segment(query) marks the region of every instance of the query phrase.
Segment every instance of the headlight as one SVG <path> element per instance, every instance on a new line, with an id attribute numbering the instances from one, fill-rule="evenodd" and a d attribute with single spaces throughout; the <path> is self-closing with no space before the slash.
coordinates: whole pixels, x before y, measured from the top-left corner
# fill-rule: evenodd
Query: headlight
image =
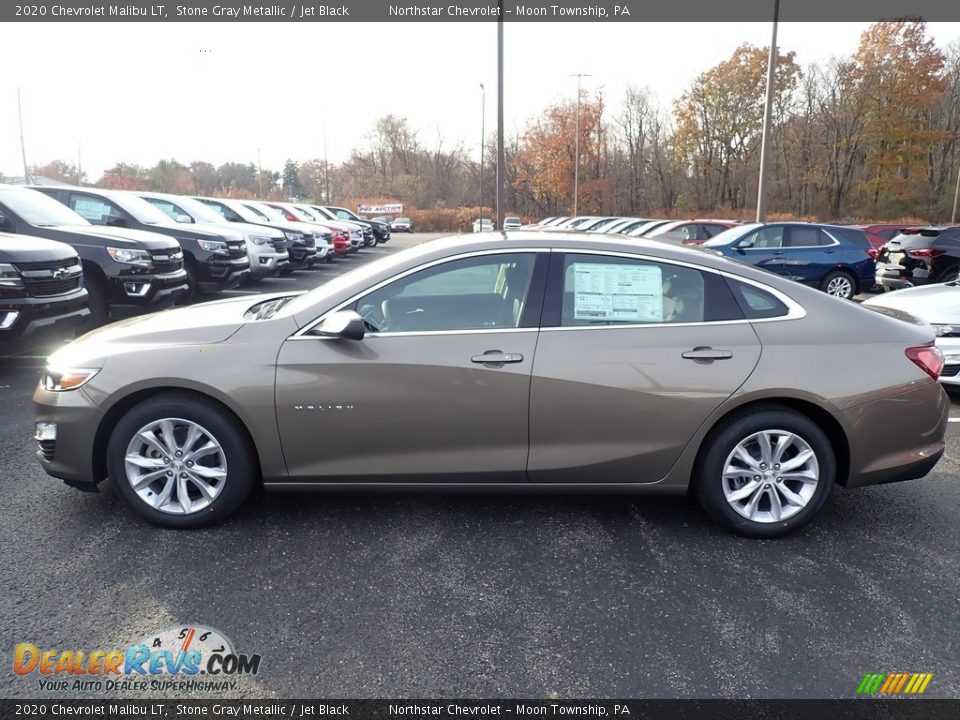
<path id="1" fill-rule="evenodd" d="M 291 242 L 301 242 L 304 237 L 302 233 L 284 231 L 284 235 L 287 240 Z"/>
<path id="2" fill-rule="evenodd" d="M 11 289 L 25 289 L 22 278 L 17 270 L 13 265 L 5 263 L 0 263 L 0 288 Z"/>
<path id="3" fill-rule="evenodd" d="M 932 327 L 935 329 L 937 337 L 956 337 L 960 336 L 960 326 L 956 325 L 942 324 L 932 324 Z"/>
<path id="4" fill-rule="evenodd" d="M 245 239 L 255 245 L 260 246 L 265 246 L 272 245 L 272 240 L 269 236 L 265 236 L 249 234 L 245 235 Z"/>
<path id="5" fill-rule="evenodd" d="M 74 390 L 80 388 L 98 373 L 100 369 L 82 368 L 67 368 L 61 369 L 48 366 L 44 371 L 41 378 L 42 387 L 49 391 L 60 392 Z"/>
<path id="6" fill-rule="evenodd" d="M 149 267 L 152 265 L 152 258 L 149 252 L 145 250 L 139 249 L 121 248 L 107 247 L 106 250 L 109 256 L 115 261 L 121 263 Z"/>
<path id="7" fill-rule="evenodd" d="M 216 254 L 227 255 L 229 254 L 228 245 L 223 241 L 214 241 L 199 239 L 197 240 L 202 250 Z"/>

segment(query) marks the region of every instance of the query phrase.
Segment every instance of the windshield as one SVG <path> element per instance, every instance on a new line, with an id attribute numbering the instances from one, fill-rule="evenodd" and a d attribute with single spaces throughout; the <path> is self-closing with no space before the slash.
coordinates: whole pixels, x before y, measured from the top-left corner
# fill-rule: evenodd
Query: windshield
<path id="1" fill-rule="evenodd" d="M 326 209 L 322 207 L 316 206 L 311 206 L 311 208 L 317 216 L 326 219 L 330 220 L 334 220 L 338 218 L 338 213 L 333 213 Z M 343 219 L 342 217 L 339 219 Z"/>
<path id="2" fill-rule="evenodd" d="M 64 225 L 90 225 L 88 221 L 66 206 L 42 193 L 34 190 L 15 188 L 0 190 L 0 200 L 27 223 L 36 227 L 48 227 Z"/>
<path id="3" fill-rule="evenodd" d="M 124 193 L 111 193 L 105 197 L 113 202 L 132 216 L 139 222 L 150 225 L 169 225 L 176 223 L 163 212 L 145 200 L 137 196 Z"/>
<path id="4" fill-rule="evenodd" d="M 395 220 L 396 223 L 402 223 L 407 224 L 410 222 L 410 218 L 400 217 Z"/>
<path id="5" fill-rule="evenodd" d="M 330 212 L 341 219 L 352 220 L 360 220 L 360 218 L 353 213 L 343 208 L 325 208 Z"/>
<path id="6" fill-rule="evenodd" d="M 294 211 L 301 216 L 310 222 L 314 222 L 321 218 L 318 213 L 314 210 L 310 209 L 300 206 L 294 206 Z"/>
<path id="7" fill-rule="evenodd" d="M 706 247 L 721 247 L 729 245 L 735 242 L 750 232 L 762 226 L 759 222 L 745 225 L 732 227 L 717 234 L 717 235 L 702 244 Z"/>
<path id="8" fill-rule="evenodd" d="M 262 215 L 266 220 L 274 222 L 281 222 L 286 221 L 286 218 L 282 212 L 265 204 L 257 203 L 244 203 L 245 206 L 255 213 Z"/>
<path id="9" fill-rule="evenodd" d="M 196 222 L 216 224 L 223 224 L 225 220 L 222 215 L 211 207 L 193 199 L 184 197 L 177 197 L 171 198 L 150 196 L 143 199 L 163 212 L 169 217 L 177 222 L 180 216 L 186 215 Z"/>

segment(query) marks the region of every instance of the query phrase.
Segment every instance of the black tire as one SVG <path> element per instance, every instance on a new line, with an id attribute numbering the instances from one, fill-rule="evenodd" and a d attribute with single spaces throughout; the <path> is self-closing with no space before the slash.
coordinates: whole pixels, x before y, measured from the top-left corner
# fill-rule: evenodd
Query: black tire
<path id="1" fill-rule="evenodd" d="M 114 428 L 107 447 L 107 468 L 119 491 L 134 511 L 153 524 L 164 527 L 186 529 L 204 527 L 220 522 L 238 509 L 253 488 L 258 475 L 259 463 L 252 449 L 247 433 L 237 420 L 214 402 L 181 392 L 171 392 L 155 396 L 135 406 L 124 415 Z M 175 514 L 156 509 L 140 498 L 127 479 L 125 461 L 128 445 L 136 434 L 148 424 L 166 418 L 182 419 L 200 425 L 219 444 L 226 462 L 226 476 L 218 495 L 204 508 L 191 513 Z M 157 483 L 167 482 L 163 477 Z"/>
<path id="2" fill-rule="evenodd" d="M 842 298 L 850 301 L 857 293 L 857 280 L 849 273 L 842 270 L 835 270 L 830 272 L 826 275 L 821 283 L 821 290 L 833 296 Z M 842 294 L 832 291 L 832 287 L 843 287 L 844 289 Z"/>
<path id="3" fill-rule="evenodd" d="M 752 409 L 732 416 L 708 434 L 694 470 L 694 490 L 702 505 L 713 518 L 726 528 L 744 536 L 756 538 L 773 538 L 783 536 L 797 530 L 811 520 L 822 508 L 827 501 L 836 482 L 836 461 L 833 449 L 826 435 L 821 428 L 806 416 L 778 405 Z M 813 451 L 818 468 L 817 484 L 801 510 L 784 520 L 763 522 L 752 520 L 736 511 L 725 495 L 723 474 L 728 458 L 737 446 L 755 434 L 765 430 L 787 431 L 799 437 Z M 771 509 L 770 491 L 783 498 L 776 490 L 777 478 L 757 475 L 746 482 L 759 478 L 763 486 L 757 509 L 763 513 L 764 504 L 768 513 Z M 795 481 L 789 481 L 785 489 L 798 493 L 801 484 Z"/>
<path id="4" fill-rule="evenodd" d="M 177 305 L 184 305 L 193 302 L 199 296 L 199 288 L 196 263 L 192 256 L 185 256 L 184 267 L 187 274 L 187 280 L 188 290 L 177 299 Z"/>

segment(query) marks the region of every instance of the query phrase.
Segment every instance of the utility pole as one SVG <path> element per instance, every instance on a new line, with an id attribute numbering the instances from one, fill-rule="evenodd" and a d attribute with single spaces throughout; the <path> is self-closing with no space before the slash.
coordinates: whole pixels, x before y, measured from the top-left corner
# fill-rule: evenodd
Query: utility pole
<path id="1" fill-rule="evenodd" d="M 498 100 L 497 160 L 496 212 L 497 216 L 496 229 L 502 231 L 505 212 L 504 203 L 504 187 L 506 179 L 504 124 L 504 79 L 503 46 L 503 0 L 498 0 L 499 18 L 497 25 L 498 51 Z"/>
<path id="2" fill-rule="evenodd" d="M 581 80 L 585 77 L 593 77 L 589 74 L 577 73 L 568 76 L 577 78 L 577 94 L 576 117 L 575 151 L 574 180 L 573 216 L 576 217 L 578 213 L 579 185 L 580 151 L 580 128 L 581 106 Z"/>
<path id="3" fill-rule="evenodd" d="M 327 150 L 327 112 L 325 107 L 324 109 L 323 136 L 324 170 L 324 204 L 331 202 L 330 196 L 329 177 L 328 169 L 329 169 Z"/>
<path id="4" fill-rule="evenodd" d="M 482 230 L 483 223 L 482 223 L 484 211 L 483 192 L 484 158 L 485 119 L 485 87 L 483 83 L 480 83 L 480 88 L 482 92 L 481 131 L 480 156 L 479 181 L 480 185 L 479 193 L 480 217 L 480 229 Z"/>
<path id="5" fill-rule="evenodd" d="M 779 10 L 779 0 L 774 0 L 774 14 L 771 43 L 768 60 L 766 95 L 761 149 L 756 218 L 756 222 L 765 222 L 767 214 L 767 180 L 770 150 L 770 126 L 772 119 L 776 63 L 777 65 L 777 37 Z"/>
<path id="6" fill-rule="evenodd" d="M 19 123 L 20 141 L 24 174 L 24 184 L 31 184 L 29 175 L 26 155 L 23 130 L 21 94 L 19 86 L 17 90 L 18 106 L 18 115 Z"/>
<path id="7" fill-rule="evenodd" d="M 263 177 L 262 170 L 261 149 L 259 148 L 257 149 L 258 155 L 258 169 L 259 191 L 259 198 L 257 198 L 262 200 L 264 196 L 263 191 Z"/>

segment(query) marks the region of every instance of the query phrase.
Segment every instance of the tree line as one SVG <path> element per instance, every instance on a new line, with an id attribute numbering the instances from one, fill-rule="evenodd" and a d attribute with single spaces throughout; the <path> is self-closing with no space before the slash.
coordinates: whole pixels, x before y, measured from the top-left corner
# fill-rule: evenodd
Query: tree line
<path id="1" fill-rule="evenodd" d="M 939 50 L 923 21 L 877 22 L 864 32 L 853 55 L 800 67 L 794 52 L 779 51 L 771 128 L 772 150 L 768 204 L 771 215 L 839 220 L 913 218 L 932 221 L 948 220 L 960 158 L 960 40 Z M 727 59 L 702 73 L 672 104 L 665 106 L 646 88 L 632 87 L 612 110 L 603 92 L 581 92 L 579 115 L 579 205 L 580 213 L 641 216 L 707 214 L 749 218 L 756 201 L 768 48 L 744 44 Z M 431 137 L 413 129 L 405 118 L 389 115 L 377 119 L 365 141 L 341 164 L 289 159 L 280 171 L 262 170 L 252 163 L 182 163 L 169 158 L 149 168 L 119 162 L 95 182 L 104 187 L 246 197 L 305 198 L 349 204 L 361 201 L 394 200 L 416 208 L 438 210 L 478 206 L 482 193 L 488 212 L 496 189 L 496 137 L 487 138 L 483 172 L 462 141 L 452 141 L 437 130 Z M 551 104 L 520 131 L 506 138 L 506 213 L 532 217 L 572 213 L 578 100 L 571 99 Z M 74 165 L 58 160 L 30 169 L 35 174 L 69 181 L 84 180 Z"/>

